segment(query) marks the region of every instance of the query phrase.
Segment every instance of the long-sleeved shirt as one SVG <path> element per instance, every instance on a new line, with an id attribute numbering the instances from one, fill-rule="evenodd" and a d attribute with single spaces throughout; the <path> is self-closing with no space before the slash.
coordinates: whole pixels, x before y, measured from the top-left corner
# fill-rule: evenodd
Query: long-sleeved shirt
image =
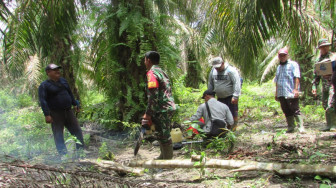
<path id="1" fill-rule="evenodd" d="M 277 89 L 277 97 L 285 97 L 294 98 L 294 94 L 293 90 L 295 89 L 295 78 L 300 78 L 300 71 L 299 66 L 296 62 L 289 59 L 288 59 L 287 63 L 283 65 L 279 65 L 277 68 L 276 75 L 274 81 L 276 83 Z"/>
<path id="2" fill-rule="evenodd" d="M 56 82 L 51 80 L 47 80 L 41 83 L 38 90 L 40 104 L 43 112 L 45 116 L 51 115 L 50 114 L 50 110 L 62 110 L 66 109 L 71 108 L 72 105 L 78 105 L 71 91 L 68 83 L 64 78 L 60 78 L 60 80 Z"/>
<path id="3" fill-rule="evenodd" d="M 211 114 L 212 120 L 218 119 L 223 121 L 229 124 L 229 125 L 233 125 L 234 122 L 233 117 L 228 106 L 218 101 L 214 98 L 212 98 L 207 101 L 209 108 Z M 205 126 L 203 128 L 204 132 L 208 133 L 211 129 L 211 123 L 205 103 L 202 103 L 198 108 L 195 114 L 190 118 L 190 122 L 191 121 L 199 120 L 202 116 L 204 119 Z"/>
<path id="4" fill-rule="evenodd" d="M 147 108 L 145 113 L 151 116 L 152 116 L 156 113 L 159 113 L 172 112 L 176 110 L 176 106 L 174 102 L 174 99 L 172 95 L 172 91 L 170 82 L 168 77 L 164 71 L 157 65 L 153 65 L 149 71 L 147 73 L 147 93 L 148 101 Z"/>
<path id="5" fill-rule="evenodd" d="M 231 96 L 238 99 L 241 93 L 241 83 L 240 78 L 238 72 L 234 67 L 230 66 L 226 63 L 223 71 L 219 72 L 214 68 L 211 71 L 209 75 L 208 88 L 216 92 L 217 97 L 220 98 L 225 98 Z"/>

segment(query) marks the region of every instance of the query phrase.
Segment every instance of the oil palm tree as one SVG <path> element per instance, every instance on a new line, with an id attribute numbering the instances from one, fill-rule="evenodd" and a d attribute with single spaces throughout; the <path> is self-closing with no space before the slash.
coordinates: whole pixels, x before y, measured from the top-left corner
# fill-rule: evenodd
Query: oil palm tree
<path id="1" fill-rule="evenodd" d="M 111 111 L 111 116 L 121 121 L 130 120 L 134 121 L 138 120 L 146 105 L 145 84 L 145 75 L 146 71 L 143 62 L 145 52 L 151 50 L 158 51 L 161 55 L 161 66 L 167 71 L 171 78 L 175 76 L 176 68 L 176 64 L 178 61 L 178 50 L 172 45 L 176 39 L 171 29 L 174 28 L 174 23 L 169 15 L 173 11 L 173 7 L 177 6 L 177 2 L 170 1 L 134 0 L 121 0 L 117 1 L 112 1 L 105 4 L 101 4 L 102 8 L 99 10 L 106 10 L 95 17 L 97 21 L 96 24 L 98 27 L 92 45 L 91 57 L 93 61 L 94 70 L 91 75 L 100 88 L 104 90 L 107 94 L 109 103 L 114 107 Z"/>
<path id="2" fill-rule="evenodd" d="M 301 71 L 306 75 L 302 85 L 304 90 L 308 90 L 309 86 L 311 72 L 313 64 L 311 60 L 313 56 L 315 47 L 320 36 L 329 37 L 328 29 L 319 18 L 316 14 L 315 4 L 322 1 L 298 0 L 281 0 L 269 1 L 255 0 L 251 1 L 243 0 L 233 2 L 226 0 L 220 1 L 214 0 L 211 4 L 211 10 L 209 15 L 214 18 L 211 23 L 218 35 L 223 46 L 223 54 L 237 64 L 242 71 L 244 75 L 250 78 L 257 78 L 253 75 L 261 75 L 264 69 L 269 71 L 277 64 L 273 56 L 268 56 L 264 51 L 275 53 L 278 48 L 288 45 L 295 60 L 299 61 L 301 67 Z M 270 64 L 260 59 L 261 55 L 273 60 L 267 62 L 274 62 Z M 268 48 L 271 42 L 276 40 L 278 44 L 283 43 L 283 46 L 271 44 L 274 48 Z M 334 0 L 326 1 L 330 8 L 335 6 Z M 336 8 L 331 8 L 331 13 Z M 260 61 L 264 66 L 260 67 Z"/>
<path id="3" fill-rule="evenodd" d="M 5 34 L 4 47 L 4 62 L 9 71 L 14 78 L 18 78 L 26 73 L 30 86 L 36 90 L 37 85 L 43 77 L 43 68 L 46 64 L 51 63 L 60 64 L 63 68 L 64 77 L 68 80 L 75 95 L 79 99 L 79 95 L 75 85 L 76 80 L 74 74 L 74 69 L 78 67 L 72 59 L 77 45 L 73 38 L 74 32 L 76 29 L 78 18 L 76 4 L 75 0 L 62 0 L 58 1 L 47 0 L 43 1 L 16 1 L 17 6 L 8 22 L 8 29 Z M 80 1 L 84 3 L 85 1 Z"/>

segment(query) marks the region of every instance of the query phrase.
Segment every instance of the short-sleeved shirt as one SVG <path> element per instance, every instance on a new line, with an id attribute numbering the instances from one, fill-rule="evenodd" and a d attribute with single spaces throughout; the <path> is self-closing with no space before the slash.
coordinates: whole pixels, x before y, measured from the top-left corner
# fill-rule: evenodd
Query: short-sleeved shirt
<path id="1" fill-rule="evenodd" d="M 277 97 L 286 97 L 293 98 L 294 96 L 293 89 L 294 91 L 295 83 L 295 78 L 300 78 L 300 71 L 298 63 L 289 59 L 288 59 L 287 63 L 283 65 L 280 65 L 277 67 L 276 76 L 274 80 L 274 81 L 277 85 Z"/>

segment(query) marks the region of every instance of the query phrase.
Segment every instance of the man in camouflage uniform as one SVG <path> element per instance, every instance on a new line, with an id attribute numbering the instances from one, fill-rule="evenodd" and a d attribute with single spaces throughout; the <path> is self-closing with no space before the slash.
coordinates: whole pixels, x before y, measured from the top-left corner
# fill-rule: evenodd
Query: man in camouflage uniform
<path id="1" fill-rule="evenodd" d="M 319 84 L 321 79 L 322 79 L 322 97 L 323 107 L 325 110 L 325 114 L 327 126 L 324 128 L 320 130 L 323 131 L 336 131 L 336 119 L 334 105 L 334 89 L 331 83 L 331 75 L 322 76 L 318 76 L 314 70 L 314 78 L 312 82 L 312 92 L 314 96 L 317 96 L 316 89 Z M 327 39 L 320 39 L 318 43 L 318 48 L 320 51 L 320 56 L 317 60 L 317 63 L 320 62 L 325 59 L 329 59 L 332 58 L 333 54 L 329 51 L 330 49 L 331 43 L 329 43 Z"/>
<path id="2" fill-rule="evenodd" d="M 148 103 L 146 111 L 143 118 L 154 124 L 158 140 L 160 144 L 160 148 L 161 154 L 157 159 L 172 159 L 173 155 L 172 141 L 170 133 L 171 129 L 171 119 L 176 108 L 172 94 L 171 84 L 167 75 L 158 65 L 160 60 L 160 55 L 154 51 L 150 51 L 145 54 L 145 64 L 147 71 L 147 89 Z"/>

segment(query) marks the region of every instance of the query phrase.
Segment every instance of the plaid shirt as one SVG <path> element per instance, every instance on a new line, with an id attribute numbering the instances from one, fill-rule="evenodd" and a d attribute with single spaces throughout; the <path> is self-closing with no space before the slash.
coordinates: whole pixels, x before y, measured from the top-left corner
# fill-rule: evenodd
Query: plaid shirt
<path id="1" fill-rule="evenodd" d="M 299 66 L 296 62 L 289 59 L 285 65 L 278 65 L 276 75 L 274 81 L 277 85 L 277 97 L 283 97 L 294 98 L 294 94 L 293 92 L 295 85 L 295 78 L 300 78 L 300 71 Z"/>

